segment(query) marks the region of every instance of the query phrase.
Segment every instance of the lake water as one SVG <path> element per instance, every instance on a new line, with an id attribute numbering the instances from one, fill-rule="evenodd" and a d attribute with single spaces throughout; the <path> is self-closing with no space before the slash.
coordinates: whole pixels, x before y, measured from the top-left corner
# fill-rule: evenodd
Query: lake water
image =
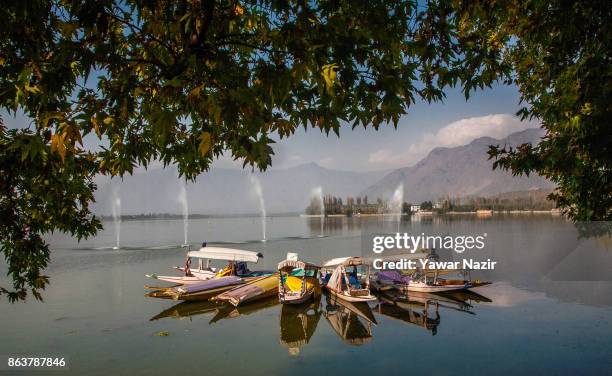
<path id="1" fill-rule="evenodd" d="M 115 235 L 112 223 L 105 223 L 106 229 L 95 238 L 80 243 L 59 234 L 49 237 L 53 250 L 51 263 L 46 272 L 52 282 L 44 293 L 45 302 L 10 303 L 0 299 L 0 353 L 33 356 L 51 355 L 67 357 L 71 374 L 106 374 L 245 374 L 252 375 L 344 373 L 357 374 L 399 374 L 431 372 L 435 374 L 513 374 L 521 372 L 563 374 L 612 374 L 612 249 L 608 240 L 579 240 L 573 226 L 559 217 L 531 216 L 456 217 L 401 221 L 401 232 L 452 235 L 486 234 L 486 249 L 442 254 L 443 258 L 459 260 L 466 258 L 497 261 L 496 270 L 479 272 L 472 277 L 493 282 L 490 286 L 475 289 L 473 294 L 408 295 L 393 303 L 393 297 L 381 296 L 380 301 L 365 307 L 342 305 L 323 296 L 321 301 L 301 308 L 283 307 L 273 298 L 237 308 L 201 303 L 190 304 L 144 297 L 143 285 L 152 282 L 145 273 L 171 274 L 169 267 L 184 263 L 182 220 L 123 221 L 121 228 L 121 249 L 113 250 Z M 318 262 L 338 256 L 359 255 L 370 245 L 361 243 L 367 233 L 392 233 L 398 230 L 397 217 L 327 218 L 322 225 L 318 218 L 275 217 L 267 219 L 267 242 L 262 242 L 260 218 L 232 218 L 190 219 L 189 240 L 195 248 L 203 241 L 263 252 L 264 258 L 254 269 L 273 269 L 288 251 L 297 252 L 304 261 Z M 7 285 L 6 265 L 0 263 L 0 285 Z"/>

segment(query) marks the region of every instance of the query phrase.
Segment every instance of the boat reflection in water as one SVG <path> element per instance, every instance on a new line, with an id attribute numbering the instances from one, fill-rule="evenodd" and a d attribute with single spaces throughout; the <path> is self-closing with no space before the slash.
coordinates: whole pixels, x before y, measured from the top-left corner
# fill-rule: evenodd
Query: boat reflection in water
<path id="1" fill-rule="evenodd" d="M 322 313 L 320 308 L 321 298 L 320 294 L 316 298 L 304 303 L 297 305 L 282 305 L 280 313 L 280 343 L 287 348 L 290 355 L 294 356 L 299 354 L 302 347 L 308 344 L 316 329 Z"/>
<path id="2" fill-rule="evenodd" d="M 232 319 L 256 313 L 257 312 L 271 308 L 280 304 L 277 296 L 270 297 L 254 301 L 243 305 L 235 306 L 226 303 L 221 305 L 214 317 L 210 321 L 210 325 L 224 319 Z"/>
<path id="3" fill-rule="evenodd" d="M 150 319 L 150 322 L 164 318 L 171 318 L 180 319 L 203 314 L 209 314 L 213 316 L 209 322 L 210 325 L 224 319 L 236 318 L 243 315 L 247 315 L 278 305 L 278 298 L 274 296 L 236 307 L 230 304 L 214 302 L 215 301 L 186 301 L 175 305 L 161 312 Z"/>
<path id="4" fill-rule="evenodd" d="M 281 305 L 275 296 L 236 307 L 230 304 L 217 303 L 209 301 L 203 302 L 183 302 L 166 309 L 150 319 L 151 321 L 167 318 L 183 319 L 198 315 L 211 315 L 209 325 L 225 319 L 232 319 L 266 310 L 280 305 L 279 322 L 280 326 L 280 343 L 287 348 L 290 355 L 298 355 L 303 347 L 308 344 L 317 329 L 321 316 L 325 317 L 333 330 L 347 345 L 364 345 L 373 339 L 373 326 L 377 324 L 375 314 L 390 318 L 425 329 L 436 335 L 441 319 L 441 312 L 446 309 L 474 315 L 474 303 L 491 303 L 491 299 L 470 290 L 441 293 L 403 292 L 389 290 L 377 294 L 378 299 L 373 309 L 365 302 L 352 303 L 335 297 L 327 293 L 314 299 L 298 305 Z M 325 299 L 322 305 L 321 299 Z"/>
<path id="5" fill-rule="evenodd" d="M 205 314 L 216 314 L 221 307 L 221 305 L 215 302 L 209 301 L 186 301 L 175 305 L 167 309 L 152 317 L 149 321 L 153 321 L 165 318 L 171 318 L 180 319 L 189 318 L 193 316 Z"/>
<path id="6" fill-rule="evenodd" d="M 326 293 L 325 317 L 333 329 L 344 342 L 350 345 L 362 345 L 368 343 L 372 338 L 372 324 L 376 325 L 377 322 L 371 309 L 367 302 L 360 302 L 354 303 L 343 300 Z"/>
<path id="7" fill-rule="evenodd" d="M 440 308 L 453 310 L 475 315 L 472 302 L 492 302 L 492 300 L 473 291 L 467 290 L 453 291 L 441 293 L 408 292 L 388 291 L 379 294 L 379 304 L 373 309 L 379 314 L 421 327 L 431 332 L 432 336 L 437 334 L 437 328 L 441 321 Z"/>

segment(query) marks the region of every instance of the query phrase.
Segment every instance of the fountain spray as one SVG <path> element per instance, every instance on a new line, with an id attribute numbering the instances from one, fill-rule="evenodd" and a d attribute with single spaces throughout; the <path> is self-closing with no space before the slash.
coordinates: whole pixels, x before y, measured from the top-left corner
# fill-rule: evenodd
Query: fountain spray
<path id="1" fill-rule="evenodd" d="M 311 195 L 317 198 L 319 202 L 320 216 L 320 237 L 324 237 L 324 225 L 325 211 L 325 207 L 322 186 L 317 186 L 319 187 L 314 188 Z"/>
<path id="2" fill-rule="evenodd" d="M 259 201 L 261 215 L 262 237 L 262 241 L 266 243 L 266 214 L 265 203 L 262 188 L 259 180 L 254 174 L 250 174 L 249 177 L 250 181 L 257 196 Z"/>
<path id="3" fill-rule="evenodd" d="M 118 187 L 115 187 L 112 191 L 111 204 L 112 214 L 114 223 L 116 240 L 116 244 L 112 249 L 120 249 L 120 241 L 121 219 L 121 200 Z"/>
<path id="4" fill-rule="evenodd" d="M 400 229 L 401 216 L 402 214 L 403 198 L 404 188 L 403 183 L 400 183 L 396 189 L 393 195 L 391 202 L 391 209 L 395 212 L 397 213 L 398 217 L 398 233 Z"/>
<path id="5" fill-rule="evenodd" d="M 182 207 L 183 225 L 184 241 L 182 247 L 189 247 L 188 238 L 188 220 L 189 216 L 188 205 L 188 198 L 186 186 L 186 182 L 182 182 L 179 193 L 179 200 Z"/>

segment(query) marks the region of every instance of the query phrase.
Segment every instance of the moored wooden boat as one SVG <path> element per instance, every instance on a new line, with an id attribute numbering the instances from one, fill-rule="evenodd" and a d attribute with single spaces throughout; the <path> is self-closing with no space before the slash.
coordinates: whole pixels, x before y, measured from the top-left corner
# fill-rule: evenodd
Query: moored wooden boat
<path id="1" fill-rule="evenodd" d="M 246 267 L 238 268 L 248 262 L 257 263 L 260 258 L 263 257 L 261 253 L 238 249 L 218 247 L 208 247 L 205 242 L 198 251 L 188 251 L 184 267 L 175 266 L 174 269 L 184 274 L 181 276 L 171 276 L 152 274 L 146 274 L 146 277 L 155 279 L 171 283 L 186 284 L 196 284 L 202 281 L 217 277 L 243 274 L 247 272 Z M 224 269 L 218 270 L 210 266 L 210 260 L 219 260 L 228 261 L 228 265 Z M 195 268 L 191 268 L 192 260 L 197 260 L 198 264 Z"/>
<path id="2" fill-rule="evenodd" d="M 214 297 L 214 300 L 219 301 L 226 301 L 235 306 L 248 302 L 276 295 L 278 292 L 279 274 L 274 274 L 268 276 L 258 277 L 247 283 L 224 292 Z"/>
<path id="3" fill-rule="evenodd" d="M 370 281 L 369 276 L 370 267 L 364 261 L 361 257 L 345 257 L 331 260 L 325 263 L 323 267 L 335 267 L 329 279 L 324 287 L 333 295 L 340 299 L 350 302 L 362 302 L 375 301 L 376 297 L 371 294 L 369 288 Z M 365 267 L 365 275 L 362 274 L 364 286 L 360 280 L 357 268 L 360 266 Z M 352 268 L 352 272 L 347 272 L 347 268 Z"/>
<path id="4" fill-rule="evenodd" d="M 251 279 L 242 278 L 235 276 L 227 276 L 210 279 L 196 284 L 183 285 L 164 288 L 163 287 L 155 288 L 144 296 L 162 298 L 177 300 L 207 300 L 221 293 L 243 284 Z"/>
<path id="5" fill-rule="evenodd" d="M 470 269 L 434 269 L 425 267 L 424 269 L 418 268 L 408 275 L 402 274 L 395 270 L 381 270 L 376 275 L 376 283 L 373 285 L 380 291 L 384 291 L 390 288 L 405 292 L 440 293 L 445 292 L 464 290 L 489 284 L 488 282 L 472 281 L 470 277 Z M 452 279 L 440 276 L 446 276 L 451 274 L 459 274 L 461 279 Z M 438 256 L 435 253 L 424 259 L 424 265 L 429 265 L 429 258 Z"/>
<path id="6" fill-rule="evenodd" d="M 313 264 L 297 260 L 297 255 L 293 254 L 288 254 L 288 259 L 282 261 L 278 264 L 279 278 L 278 294 L 279 300 L 282 304 L 300 304 L 305 302 L 320 294 L 321 289 L 318 275 L 319 267 Z"/>

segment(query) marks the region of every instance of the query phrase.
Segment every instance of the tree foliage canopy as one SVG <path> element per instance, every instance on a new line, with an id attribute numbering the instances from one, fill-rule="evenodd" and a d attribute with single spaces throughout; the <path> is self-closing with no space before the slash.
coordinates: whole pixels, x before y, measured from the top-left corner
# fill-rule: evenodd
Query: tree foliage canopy
<path id="1" fill-rule="evenodd" d="M 424 5 L 405 0 L 342 1 L 220 0 L 54 0 L 31 0 L 6 3 L 0 10 L 0 107 L 10 111 L 22 110 L 33 122 L 29 129 L 9 130 L 0 125 L 0 243 L 13 280 L 13 291 L 4 290 L 12 300 L 24 297 L 29 288 L 37 298 L 48 280 L 41 273 L 49 259 L 48 247 L 41 236 L 57 229 L 80 237 L 93 235 L 101 224 L 90 212 L 95 174 L 122 175 L 156 160 L 177 165 L 180 173 L 190 180 L 207 169 L 215 158 L 225 151 L 250 166 L 265 170 L 271 163 L 273 136 L 288 137 L 300 126 L 339 134 L 340 125 L 374 127 L 397 122 L 415 101 L 440 101 L 446 88 L 459 85 L 467 98 L 474 89 L 487 87 L 497 80 L 516 83 L 526 104 L 523 115 L 540 118 L 549 134 L 539 146 L 526 145 L 516 150 L 492 149 L 497 165 L 521 173 L 538 172 L 559 183 L 558 202 L 578 218 L 604 218 L 610 216 L 610 134 L 604 121 L 609 113 L 610 44 L 610 10 L 603 5 L 537 1 L 431 1 Z M 100 149 L 86 150 L 82 145 L 84 136 L 99 138 Z"/>

